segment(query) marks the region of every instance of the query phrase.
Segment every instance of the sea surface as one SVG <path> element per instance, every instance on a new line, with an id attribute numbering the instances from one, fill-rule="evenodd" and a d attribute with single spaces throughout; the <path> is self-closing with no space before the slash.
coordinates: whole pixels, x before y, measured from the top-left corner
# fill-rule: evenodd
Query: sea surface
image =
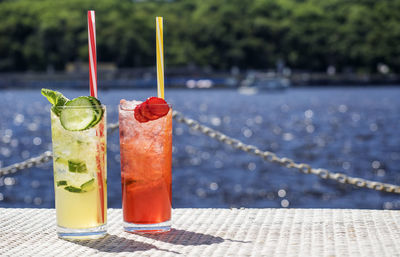
<path id="1" fill-rule="evenodd" d="M 376 87 L 291 88 L 285 91 L 260 93 L 252 95 L 244 95 L 235 90 L 215 90 L 166 89 L 166 98 L 174 108 L 185 115 L 246 143 L 255 145 L 264 150 L 275 152 L 278 156 L 291 158 L 297 162 L 307 163 L 316 168 L 323 168 L 357 177 L 400 185 L 400 87 Z M 264 161 L 258 157 L 235 150 L 174 121 L 173 140 L 173 207 L 178 208 L 187 207 L 208 208 L 251 207 L 264 208 L 268 207 L 301 208 L 351 208 L 400 209 L 400 199 L 398 195 L 357 188 L 322 179 L 313 175 L 307 175 Z M 51 149 L 51 141 L 49 104 L 38 90 L 16 90 L 0 90 L 0 166 L 7 166 Z M 54 195 L 52 169 L 52 162 L 0 178 L 0 207 L 26 207 L 49 208 L 54 207 Z M 121 208 L 119 133 L 108 134 L 108 207 Z M 99 92 L 99 98 L 107 107 L 108 122 L 113 123 L 118 121 L 118 105 L 121 98 L 143 100 L 156 94 L 155 90 L 109 90 Z M 60 90 L 69 98 L 88 94 L 87 90 Z"/>

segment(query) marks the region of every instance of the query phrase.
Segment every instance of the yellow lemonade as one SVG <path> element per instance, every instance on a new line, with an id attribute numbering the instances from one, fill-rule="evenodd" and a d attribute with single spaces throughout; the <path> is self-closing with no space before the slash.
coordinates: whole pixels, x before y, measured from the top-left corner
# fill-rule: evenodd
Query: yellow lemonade
<path id="1" fill-rule="evenodd" d="M 101 221 L 101 215 L 99 199 L 98 191 L 99 189 L 97 185 L 90 192 L 78 193 L 71 193 L 60 187 L 56 187 L 56 201 L 57 223 L 59 226 L 67 228 L 90 228 L 99 226 L 103 224 Z"/>
<path id="2" fill-rule="evenodd" d="M 54 177 L 55 200 L 58 230 L 59 234 L 70 234 L 77 230 L 87 229 L 91 233 L 98 228 L 105 230 L 105 225 L 107 220 L 106 159 L 106 116 L 104 111 L 101 120 L 93 127 L 79 131 L 71 131 L 64 128 L 58 116 L 52 111 L 51 116 L 53 151 Z"/>

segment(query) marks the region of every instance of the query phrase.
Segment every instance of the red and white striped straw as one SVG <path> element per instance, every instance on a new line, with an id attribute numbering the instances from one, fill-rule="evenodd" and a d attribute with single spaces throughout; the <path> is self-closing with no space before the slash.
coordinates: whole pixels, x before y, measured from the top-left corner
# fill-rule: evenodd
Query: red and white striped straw
<path id="1" fill-rule="evenodd" d="M 90 85 L 90 95 L 97 98 L 97 70 L 96 49 L 96 37 L 95 16 L 95 11 L 89 9 L 88 14 L 88 35 L 89 57 L 89 63 Z"/>

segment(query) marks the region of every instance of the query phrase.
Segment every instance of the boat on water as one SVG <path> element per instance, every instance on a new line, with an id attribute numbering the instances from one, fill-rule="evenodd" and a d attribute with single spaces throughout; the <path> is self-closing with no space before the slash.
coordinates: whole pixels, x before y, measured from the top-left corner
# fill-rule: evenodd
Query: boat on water
<path id="1" fill-rule="evenodd" d="M 248 74 L 244 80 L 242 81 L 238 91 L 243 94 L 255 94 L 259 92 L 266 91 L 277 91 L 284 90 L 290 87 L 291 84 L 289 78 L 274 72 L 269 72 L 265 73 L 252 73 Z"/>

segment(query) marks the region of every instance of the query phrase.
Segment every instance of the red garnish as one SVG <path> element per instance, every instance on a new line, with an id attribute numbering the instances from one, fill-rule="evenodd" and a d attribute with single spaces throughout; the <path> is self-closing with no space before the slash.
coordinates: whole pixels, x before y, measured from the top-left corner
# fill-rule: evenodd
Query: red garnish
<path id="1" fill-rule="evenodd" d="M 142 115 L 141 110 L 141 108 L 142 104 L 140 104 L 136 106 L 134 110 L 134 115 L 135 119 L 142 123 L 142 122 L 146 122 L 150 119 L 148 119 Z"/>
<path id="2" fill-rule="evenodd" d="M 164 99 L 155 97 L 151 97 L 145 101 L 147 102 L 151 113 L 152 113 L 160 117 L 164 116 L 165 115 L 169 112 L 169 107 L 167 103 Z"/>
<path id="3" fill-rule="evenodd" d="M 142 103 L 141 110 L 142 115 L 146 118 L 150 120 L 154 120 L 159 118 L 159 116 L 152 113 L 149 107 L 149 104 L 147 104 L 147 100 L 146 102 Z"/>
<path id="4" fill-rule="evenodd" d="M 165 100 L 161 98 L 154 97 L 150 97 L 144 102 L 136 106 L 134 111 L 134 115 L 136 119 L 137 120 L 142 123 L 142 122 L 146 122 L 150 120 L 154 120 L 164 116 L 169 112 L 169 106 Z"/>

